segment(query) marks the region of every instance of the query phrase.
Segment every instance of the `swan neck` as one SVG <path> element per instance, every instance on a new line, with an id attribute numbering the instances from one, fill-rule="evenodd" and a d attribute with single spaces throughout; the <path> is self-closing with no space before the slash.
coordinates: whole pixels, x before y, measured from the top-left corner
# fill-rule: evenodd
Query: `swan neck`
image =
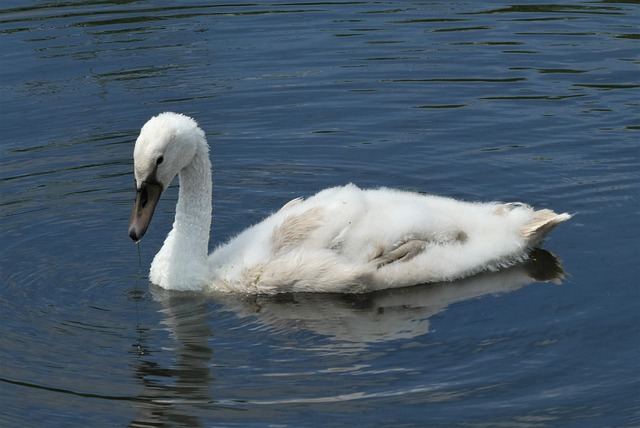
<path id="1" fill-rule="evenodd" d="M 206 142 L 199 146 L 191 163 L 179 172 L 179 194 L 173 228 L 180 236 L 189 241 L 188 247 L 191 248 L 192 255 L 198 259 L 206 258 L 208 251 L 209 236 L 210 232 L 212 208 L 212 189 L 211 166 Z"/>
<path id="2" fill-rule="evenodd" d="M 192 161 L 179 172 L 179 194 L 173 227 L 166 239 L 162 248 L 156 255 L 150 269 L 150 280 L 156 284 L 168 289 L 183 290 L 195 289 L 202 286 L 208 279 L 207 264 L 208 247 L 211 221 L 212 206 L 211 202 L 212 194 L 211 168 L 206 141 L 202 140 Z"/>

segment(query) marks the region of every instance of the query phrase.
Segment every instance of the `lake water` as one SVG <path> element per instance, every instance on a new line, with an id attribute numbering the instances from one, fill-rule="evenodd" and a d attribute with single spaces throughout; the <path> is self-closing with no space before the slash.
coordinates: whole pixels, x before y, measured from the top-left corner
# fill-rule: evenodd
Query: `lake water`
<path id="1" fill-rule="evenodd" d="M 57 1 L 4 0 L 0 6 L 1 81 L 0 258 L 0 423 L 3 427 L 300 426 L 628 427 L 640 425 L 640 148 L 639 2 L 589 1 L 508 5 L 489 1 L 445 2 L 261 2 L 217 5 L 198 1 Z M 171 226 L 177 188 L 167 191 L 139 251 L 126 234 L 135 191 L 132 170 L 132 149 L 140 127 L 149 117 L 167 109 L 194 116 L 208 134 L 214 168 L 214 219 L 212 243 L 224 241 L 298 195 L 307 196 L 325 187 L 353 182 L 363 187 L 388 186 L 473 200 L 517 200 L 577 215 L 552 233 L 544 246 L 563 264 L 563 280 L 550 253 L 538 252 L 535 263 L 450 284 L 428 285 L 366 295 L 212 296 L 162 291 L 147 282 L 148 266 Z"/>

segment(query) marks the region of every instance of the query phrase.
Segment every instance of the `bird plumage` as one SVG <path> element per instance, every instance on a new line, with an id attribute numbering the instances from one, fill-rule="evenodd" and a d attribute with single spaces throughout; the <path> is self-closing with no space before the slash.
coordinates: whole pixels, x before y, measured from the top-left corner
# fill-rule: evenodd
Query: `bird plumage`
<path id="1" fill-rule="evenodd" d="M 143 128 L 134 149 L 135 170 L 138 194 L 130 224 L 130 236 L 135 240 L 142 239 L 160 194 L 177 174 L 180 179 L 180 190 L 173 227 L 151 266 L 150 280 L 165 289 L 212 289 L 220 291 L 248 293 L 274 293 L 295 291 L 318 292 L 361 292 L 433 282 L 456 280 L 483 271 L 500 269 L 526 260 L 530 251 L 541 243 L 548 232 L 559 223 L 570 219 L 570 214 L 559 214 L 547 209 L 537 211 L 522 203 L 470 202 L 385 188 L 361 189 L 352 184 L 326 189 L 306 199 L 298 198 L 287 203 L 281 209 L 207 254 L 211 219 L 211 166 L 205 136 L 193 119 L 174 113 L 164 113 L 151 119 Z"/>

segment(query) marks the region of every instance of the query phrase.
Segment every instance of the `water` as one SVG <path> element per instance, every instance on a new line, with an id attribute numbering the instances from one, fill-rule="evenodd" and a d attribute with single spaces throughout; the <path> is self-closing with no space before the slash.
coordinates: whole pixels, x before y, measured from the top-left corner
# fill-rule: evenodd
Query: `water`
<path id="1" fill-rule="evenodd" d="M 0 8 L 2 153 L 0 215 L 1 421 L 2 426 L 347 426 L 636 426 L 640 424 L 639 245 L 639 98 L 637 2 L 587 2 L 508 5 L 497 2 L 313 2 L 210 5 L 204 2 L 104 1 L 6 1 Z M 144 275 L 170 227 L 177 191 L 170 188 L 139 251 L 126 234 L 133 197 L 132 148 L 140 126 L 151 116 L 167 109 L 195 116 L 210 138 L 215 171 L 213 243 L 229 238 L 292 198 L 351 181 L 363 187 L 388 186 L 478 200 L 518 200 L 578 215 L 552 233 L 545 246 L 562 260 L 566 275 L 560 286 L 530 278 L 531 272 L 545 270 L 536 264 L 463 281 L 360 296 L 286 295 L 271 298 L 168 293 L 151 286 Z"/>

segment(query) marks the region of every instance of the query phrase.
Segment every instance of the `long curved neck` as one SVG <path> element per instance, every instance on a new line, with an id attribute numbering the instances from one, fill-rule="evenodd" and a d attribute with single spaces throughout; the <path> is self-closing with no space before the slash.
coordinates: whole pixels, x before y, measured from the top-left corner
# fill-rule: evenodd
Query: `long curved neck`
<path id="1" fill-rule="evenodd" d="M 178 231 L 178 236 L 188 241 L 189 252 L 194 256 L 199 258 L 207 256 L 212 212 L 212 187 L 211 164 L 206 146 L 199 146 L 191 163 L 180 171 L 179 176 L 180 187 L 173 229 Z"/>
<path id="2" fill-rule="evenodd" d="M 173 227 L 151 265 L 150 276 L 151 281 L 165 288 L 178 290 L 199 289 L 208 279 L 207 260 L 212 208 L 212 189 L 211 166 L 206 141 L 199 145 L 192 162 L 179 172 L 179 194 Z"/>

